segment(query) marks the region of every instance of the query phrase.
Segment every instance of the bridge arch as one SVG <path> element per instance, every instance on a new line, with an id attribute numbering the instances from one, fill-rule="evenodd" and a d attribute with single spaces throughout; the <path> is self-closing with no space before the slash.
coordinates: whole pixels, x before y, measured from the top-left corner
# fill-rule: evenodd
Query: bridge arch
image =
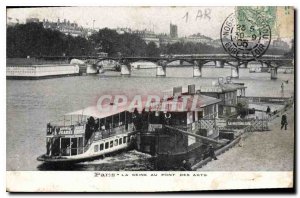
<path id="1" fill-rule="evenodd" d="M 194 64 L 194 60 L 189 60 L 181 58 L 172 58 L 174 59 L 169 60 L 171 59 L 165 60 L 167 61 L 167 65 L 176 61 L 180 61 L 189 63 L 193 65 Z"/>

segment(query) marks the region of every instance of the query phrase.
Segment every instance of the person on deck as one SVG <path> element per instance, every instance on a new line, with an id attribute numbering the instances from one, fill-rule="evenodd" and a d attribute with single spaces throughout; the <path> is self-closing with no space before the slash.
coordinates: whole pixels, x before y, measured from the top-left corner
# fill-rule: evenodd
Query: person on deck
<path id="1" fill-rule="evenodd" d="M 142 128 L 143 123 L 142 120 L 142 116 L 135 107 L 134 113 L 133 111 L 133 116 L 132 120 L 133 118 L 133 122 L 135 129 L 136 130 L 141 130 Z"/>
<path id="2" fill-rule="evenodd" d="M 70 148 L 71 148 L 69 144 L 67 144 L 65 151 L 65 155 L 69 156 L 70 154 Z"/>
<path id="3" fill-rule="evenodd" d="M 181 170 L 186 171 L 191 171 L 192 170 L 191 165 L 188 160 L 183 160 Z"/>
<path id="4" fill-rule="evenodd" d="M 215 160 L 217 160 L 217 157 L 216 157 L 214 148 L 211 144 L 209 147 L 209 157 L 210 157 Z"/>
<path id="5" fill-rule="evenodd" d="M 287 118 L 286 114 L 283 114 L 281 120 L 281 130 L 282 130 L 284 126 L 286 131 L 287 130 L 287 126 L 288 122 L 287 124 Z"/>

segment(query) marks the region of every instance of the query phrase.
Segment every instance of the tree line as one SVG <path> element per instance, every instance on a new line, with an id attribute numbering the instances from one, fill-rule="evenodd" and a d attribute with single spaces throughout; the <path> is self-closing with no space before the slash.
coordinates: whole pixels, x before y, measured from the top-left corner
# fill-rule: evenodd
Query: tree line
<path id="1" fill-rule="evenodd" d="M 104 28 L 93 34 L 87 38 L 79 36 L 75 37 L 70 35 L 66 35 L 58 30 L 45 29 L 42 24 L 34 23 L 26 23 L 28 24 L 23 24 L 7 27 L 7 58 L 19 58 L 47 56 L 96 56 L 98 52 L 106 52 L 110 56 L 116 56 L 120 55 L 127 56 L 159 56 L 160 51 L 157 46 L 153 43 L 148 44 L 137 35 L 125 33 L 123 34 L 119 34 L 114 30 Z"/>
<path id="2" fill-rule="evenodd" d="M 49 29 L 45 29 L 41 23 L 28 23 L 7 27 L 7 58 L 19 58 L 47 56 L 95 56 L 100 52 L 106 52 L 110 57 L 119 56 L 148 56 L 153 57 L 158 56 L 161 54 L 215 54 L 226 53 L 222 47 L 215 47 L 202 43 L 179 42 L 157 46 L 154 42 L 150 42 L 147 44 L 139 35 L 126 33 L 122 34 L 118 34 L 116 31 L 107 28 L 101 29 L 88 37 L 87 38 L 79 36 L 75 37 L 70 35 L 66 35 L 60 31 Z M 283 54 L 282 51 L 269 49 L 274 54 Z"/>
<path id="3" fill-rule="evenodd" d="M 46 56 L 52 56 L 75 55 L 86 55 L 90 53 L 93 49 L 93 47 L 88 40 L 82 37 L 75 37 L 68 35 L 66 35 L 58 31 L 49 29 L 45 29 L 42 24 L 34 23 L 27 24 L 22 24 L 7 28 L 7 57 L 12 58 L 16 57 L 21 58 L 29 56 L 31 57 Z"/>

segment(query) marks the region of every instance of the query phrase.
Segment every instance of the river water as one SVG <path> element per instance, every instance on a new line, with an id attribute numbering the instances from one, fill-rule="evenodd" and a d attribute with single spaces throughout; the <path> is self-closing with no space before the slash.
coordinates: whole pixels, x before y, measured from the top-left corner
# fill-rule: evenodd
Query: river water
<path id="1" fill-rule="evenodd" d="M 55 120 L 66 113 L 96 104 L 97 99 L 103 94 L 112 93 L 139 94 L 156 93 L 177 86 L 186 86 L 190 84 L 195 84 L 196 86 L 209 85 L 219 77 L 223 77 L 230 76 L 231 71 L 230 68 L 202 68 L 203 73 L 201 78 L 193 78 L 193 70 L 190 66 L 185 68 L 167 68 L 167 77 L 155 77 L 156 69 L 133 70 L 131 77 L 120 76 L 120 72 L 107 72 L 104 74 L 85 76 L 80 76 L 39 80 L 7 80 L 7 101 L 6 124 L 7 128 L 6 135 L 6 140 L 7 158 L 6 162 L 7 170 L 50 170 L 54 168 L 44 166 L 35 159 L 45 152 L 46 123 L 52 120 Z M 289 96 L 293 94 L 294 90 L 294 74 L 284 74 L 278 73 L 278 80 L 270 80 L 270 73 L 249 73 L 248 69 L 240 69 L 240 78 L 232 81 L 237 82 L 243 82 L 247 87 L 246 92 L 246 96 Z M 147 163 L 148 155 L 132 151 L 128 153 L 121 153 L 104 160 L 98 160 L 90 162 L 85 162 L 71 168 L 74 170 L 110 170 L 112 166 L 114 170 L 133 170 L 130 168 L 139 164 L 146 169 L 151 169 Z M 281 82 L 289 80 L 285 85 L 283 94 L 281 91 Z"/>

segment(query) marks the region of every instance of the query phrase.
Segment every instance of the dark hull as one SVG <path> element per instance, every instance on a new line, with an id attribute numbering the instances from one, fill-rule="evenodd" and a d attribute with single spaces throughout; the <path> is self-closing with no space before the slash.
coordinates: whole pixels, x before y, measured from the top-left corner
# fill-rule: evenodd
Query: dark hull
<path id="1" fill-rule="evenodd" d="M 183 160 L 189 161 L 192 165 L 196 163 L 202 159 L 202 155 L 206 152 L 206 148 L 201 144 L 196 144 L 190 148 L 185 151 L 176 153 L 158 153 L 156 157 L 156 162 L 155 162 L 157 171 L 158 170 L 180 170 L 182 165 Z"/>
<path id="2" fill-rule="evenodd" d="M 103 154 L 95 156 L 89 157 L 79 158 L 75 159 L 77 158 L 70 159 L 61 157 L 60 159 L 59 157 L 55 158 L 46 156 L 45 154 L 38 157 L 37 160 L 45 163 L 52 164 L 63 165 L 74 164 L 82 162 L 95 160 L 98 159 L 103 158 L 106 156 L 108 156 L 119 153 L 123 151 L 128 151 L 134 149 L 133 146 L 133 144 L 131 144 L 131 145 L 123 149 L 117 150 L 113 152 L 107 154 Z"/>

